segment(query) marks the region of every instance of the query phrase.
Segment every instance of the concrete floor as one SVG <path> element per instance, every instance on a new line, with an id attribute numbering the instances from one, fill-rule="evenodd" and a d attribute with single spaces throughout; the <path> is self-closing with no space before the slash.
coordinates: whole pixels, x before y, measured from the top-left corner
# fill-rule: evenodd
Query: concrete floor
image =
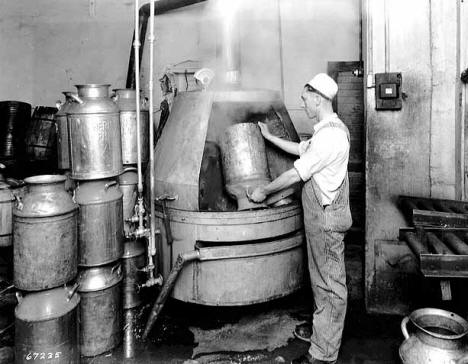
<path id="1" fill-rule="evenodd" d="M 310 319 L 309 301 L 311 302 L 310 293 L 302 291 L 286 298 L 265 304 L 239 308 L 212 308 L 182 303 L 171 299 L 153 330 L 148 342 L 137 342 L 135 358 L 131 359 L 124 359 L 122 345 L 113 352 L 85 360 L 87 364 L 122 363 L 168 363 L 195 364 L 214 363 L 218 364 L 239 363 L 286 363 L 307 351 L 308 345 L 294 338 L 290 329 L 297 323 Z M 384 316 L 370 316 L 364 313 L 363 302 L 352 302 L 349 306 L 342 346 L 338 363 L 343 364 L 385 364 L 398 363 L 398 348 L 403 338 L 400 332 L 400 317 Z M 148 310 L 148 306 L 140 312 L 144 315 Z M 141 328 L 137 328 L 137 335 L 141 332 Z M 282 318 L 275 321 L 275 317 Z"/>

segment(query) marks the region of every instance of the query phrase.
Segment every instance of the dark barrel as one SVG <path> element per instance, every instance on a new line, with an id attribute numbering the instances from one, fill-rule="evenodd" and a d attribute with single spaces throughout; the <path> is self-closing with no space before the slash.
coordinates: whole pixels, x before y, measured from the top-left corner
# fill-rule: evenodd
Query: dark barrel
<path id="1" fill-rule="evenodd" d="M 30 161 L 45 161 L 53 163 L 56 162 L 57 155 L 56 146 L 57 131 L 55 117 L 58 109 L 54 107 L 41 106 L 37 106 L 34 110 L 31 120 L 27 129 L 26 138 L 26 150 L 27 156 Z"/>
<path id="2" fill-rule="evenodd" d="M 30 121 L 31 115 L 31 105 L 27 103 L 18 101 L 0 101 L 0 161 L 21 159 L 24 155 L 25 151 L 25 146 L 24 141 L 26 128 Z"/>

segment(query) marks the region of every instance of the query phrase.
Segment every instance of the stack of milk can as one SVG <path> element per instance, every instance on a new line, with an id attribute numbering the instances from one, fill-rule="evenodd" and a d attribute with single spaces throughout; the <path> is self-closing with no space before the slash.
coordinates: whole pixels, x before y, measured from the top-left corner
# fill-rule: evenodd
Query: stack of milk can
<path id="1" fill-rule="evenodd" d="M 115 89 L 114 99 L 118 106 L 120 111 L 121 138 L 122 144 L 122 159 L 124 166 L 124 171 L 119 178 L 120 187 L 123 193 L 123 209 L 125 241 L 122 263 L 124 273 L 123 290 L 123 303 L 125 323 L 124 338 L 124 354 L 128 357 L 133 356 L 133 334 L 135 315 L 134 309 L 142 303 L 138 287 L 144 276 L 142 269 L 146 264 L 145 243 L 132 237 L 133 229 L 132 224 L 128 221 L 133 215 L 138 193 L 137 188 L 138 178 L 136 165 L 138 161 L 137 138 L 138 132 L 136 118 L 136 91 L 131 89 Z M 142 166 L 146 166 L 148 159 L 148 139 L 149 117 L 145 103 L 140 103 L 140 132 L 141 160 Z"/>
<path id="2" fill-rule="evenodd" d="M 123 253 L 123 215 L 122 194 L 117 179 L 123 170 L 121 148 L 119 109 L 109 96 L 109 85 L 95 84 L 77 85 L 78 95 L 70 94 L 73 101 L 66 112 L 67 119 L 71 176 L 75 183 L 74 198 L 79 207 L 78 228 L 78 264 L 79 268 L 78 291 L 81 297 L 80 312 L 80 333 L 81 355 L 86 356 L 93 356 L 101 354 L 117 346 L 122 340 L 122 307 L 121 292 L 122 274 L 120 263 Z"/>

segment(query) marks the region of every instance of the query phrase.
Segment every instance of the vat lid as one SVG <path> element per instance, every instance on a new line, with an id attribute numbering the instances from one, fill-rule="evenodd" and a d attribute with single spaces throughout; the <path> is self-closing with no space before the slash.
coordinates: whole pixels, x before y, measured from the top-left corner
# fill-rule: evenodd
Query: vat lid
<path id="1" fill-rule="evenodd" d="M 96 267 L 84 269 L 80 271 L 79 276 L 77 280 L 79 284 L 78 292 L 93 292 L 103 290 L 111 287 L 117 284 L 121 281 L 123 277 L 120 263 L 108 266 Z"/>
<path id="2" fill-rule="evenodd" d="M 15 310 L 15 317 L 24 321 L 45 321 L 63 316 L 74 309 L 80 303 L 80 297 L 72 287 L 60 287 L 49 290 L 31 293 L 17 299 L 20 301 Z"/>
<path id="3" fill-rule="evenodd" d="M 145 248 L 143 244 L 140 240 L 135 240 L 137 241 L 128 241 L 124 243 L 124 253 L 122 257 L 123 259 L 128 258 L 135 257 L 141 255 L 145 253 Z"/>

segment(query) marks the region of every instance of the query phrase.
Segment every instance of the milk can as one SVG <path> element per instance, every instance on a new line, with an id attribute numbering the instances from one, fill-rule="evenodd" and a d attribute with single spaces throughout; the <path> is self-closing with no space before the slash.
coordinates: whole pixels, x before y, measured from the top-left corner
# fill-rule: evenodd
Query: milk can
<path id="1" fill-rule="evenodd" d="M 70 162 L 72 174 L 72 178 L 80 180 L 99 179 L 118 176 L 122 171 L 122 160 L 119 110 L 116 104 L 109 98 L 108 89 L 110 85 L 104 84 L 88 84 L 86 85 L 77 85 L 78 95 L 70 95 L 74 100 L 67 113 L 70 147 Z"/>
<path id="2" fill-rule="evenodd" d="M 134 212 L 134 208 L 137 201 L 137 193 L 138 177 L 136 169 L 137 168 L 131 167 L 124 169 L 124 173 L 119 176 L 119 182 L 120 188 L 123 194 L 123 208 L 124 230 L 125 237 L 129 237 L 134 230 L 131 223 L 126 220 L 133 216 Z"/>
<path id="3" fill-rule="evenodd" d="M 145 274 L 142 270 L 146 264 L 146 260 L 145 247 L 141 241 L 138 240 L 134 241 L 128 241 L 124 243 L 124 253 L 122 258 L 123 274 L 123 308 L 126 309 L 137 307 L 142 303 L 139 291 L 139 284 L 144 283 Z"/>
<path id="4" fill-rule="evenodd" d="M 114 99 L 118 106 L 120 111 L 120 121 L 122 144 L 122 161 L 124 165 L 133 164 L 137 164 L 138 159 L 137 146 L 137 137 L 136 104 L 136 90 L 132 89 L 116 89 Z M 140 129 L 141 151 L 141 160 L 144 165 L 148 162 L 149 148 L 149 114 L 145 102 L 140 102 Z"/>
<path id="5" fill-rule="evenodd" d="M 24 179 L 28 187 L 23 198 L 19 197 L 13 211 L 14 241 L 14 285 L 21 290 L 41 290 L 56 287 L 71 281 L 77 275 L 77 229 L 78 205 L 73 202 L 72 198 L 65 190 L 66 177 L 58 175 L 40 175 Z"/>
<path id="6" fill-rule="evenodd" d="M 266 204 L 259 204 L 249 201 L 246 194 L 247 189 L 253 189 L 258 186 L 270 183 L 270 177 L 263 137 L 258 126 L 252 123 L 240 123 L 229 127 L 224 134 L 221 139 L 220 145 L 226 189 L 230 195 L 237 199 L 238 206 L 238 210 L 244 210 L 262 207 L 266 207 Z"/>
<path id="7" fill-rule="evenodd" d="M 122 274 L 120 263 L 114 265 L 89 268 L 81 270 L 78 279 L 79 286 L 78 290 L 81 296 L 80 313 L 81 328 L 80 333 L 81 354 L 86 357 L 98 355 L 110 350 L 119 345 L 122 338 L 122 303 L 121 290 Z"/>
<path id="8" fill-rule="evenodd" d="M 428 364 L 432 363 L 443 364 L 463 364 L 468 363 L 468 348 L 466 340 L 468 329 L 468 322 L 454 313 L 439 309 L 431 308 L 422 308 L 414 311 L 402 320 L 401 327 L 405 340 L 401 345 L 399 349 L 399 353 L 403 364 Z M 411 330 L 408 330 L 408 323 L 411 323 Z"/>
<path id="9" fill-rule="evenodd" d="M 61 287 L 29 294 L 24 297 L 18 296 L 19 302 L 15 310 L 15 364 L 37 362 L 50 364 L 73 363 L 80 363 L 78 316 L 78 305 L 81 299 L 76 292 L 76 288 L 65 288 Z"/>
<path id="10" fill-rule="evenodd" d="M 85 181 L 80 181 L 75 190 L 75 199 L 80 207 L 79 214 L 79 219 L 78 237 L 79 241 L 78 256 L 78 264 L 81 266 L 99 266 L 119 260 L 122 256 L 123 252 L 123 220 L 122 193 L 117 182 L 114 180 L 105 180 Z"/>
<path id="11" fill-rule="evenodd" d="M 57 105 L 59 109 L 55 115 L 55 119 L 57 128 L 57 149 L 58 169 L 64 170 L 68 170 L 70 166 L 68 131 L 67 120 L 67 113 L 72 105 L 74 100 L 71 96 L 72 92 L 62 92 L 65 96 L 65 103 L 62 104 L 57 101 Z"/>

